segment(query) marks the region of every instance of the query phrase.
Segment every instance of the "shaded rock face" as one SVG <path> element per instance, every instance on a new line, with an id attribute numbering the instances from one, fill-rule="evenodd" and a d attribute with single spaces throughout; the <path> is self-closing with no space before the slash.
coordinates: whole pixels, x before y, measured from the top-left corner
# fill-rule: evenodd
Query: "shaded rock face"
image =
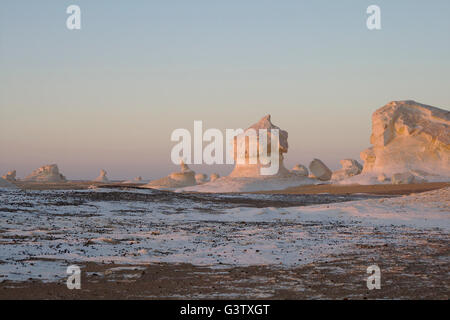
<path id="1" fill-rule="evenodd" d="M 364 151 L 360 155 L 364 163 L 363 173 L 385 174 L 389 176 L 414 170 L 419 170 L 427 175 L 437 175 L 450 177 L 450 112 L 445 110 L 412 101 L 394 101 L 379 109 L 372 115 L 372 129 L 371 142 L 374 146 Z"/>
<path id="2" fill-rule="evenodd" d="M 220 178 L 220 175 L 216 173 L 214 173 L 210 175 L 210 181 L 213 182 Z"/>
<path id="3" fill-rule="evenodd" d="M 107 173 L 106 171 L 102 169 L 100 172 L 100 175 L 95 179 L 93 180 L 96 182 L 109 182 L 109 179 L 107 177 Z"/>
<path id="4" fill-rule="evenodd" d="M 46 182 L 65 182 L 66 180 L 67 179 L 63 176 L 65 175 L 60 174 L 58 167 L 55 163 L 51 165 L 47 165 L 39 168 L 35 170 L 28 176 L 24 179 L 25 181 Z"/>
<path id="5" fill-rule="evenodd" d="M 0 188 L 6 188 L 17 189 L 17 185 L 16 187 L 14 184 L 7 180 L 0 177 Z"/>
<path id="6" fill-rule="evenodd" d="M 332 172 L 322 161 L 318 159 L 315 159 L 310 163 L 309 167 L 312 177 L 313 177 L 322 181 L 326 181 L 330 180 L 332 176 Z"/>
<path id="7" fill-rule="evenodd" d="M 306 178 L 309 174 L 309 173 L 308 169 L 304 166 L 300 164 L 295 165 L 291 171 L 293 173 L 300 176 L 305 176 Z"/>
<path id="8" fill-rule="evenodd" d="M 342 169 L 333 172 L 331 179 L 334 180 L 341 180 L 357 175 L 361 173 L 363 168 L 361 164 L 357 161 L 353 159 L 345 159 L 340 161 L 341 165 L 342 165 Z"/>
<path id="9" fill-rule="evenodd" d="M 182 160 L 180 165 L 181 171 L 172 173 L 168 176 L 164 178 L 152 181 L 144 186 L 151 188 L 169 189 L 193 186 L 197 184 L 195 176 L 195 172 L 190 169 Z"/>
<path id="10" fill-rule="evenodd" d="M 233 145 L 235 163 L 235 167 L 229 177 L 261 177 L 261 167 L 268 167 L 260 162 L 259 155 L 257 155 L 255 159 L 249 147 L 249 138 L 243 138 L 255 129 L 257 143 L 256 153 L 258 153 L 259 147 L 259 129 L 267 129 L 267 150 L 269 157 L 272 152 L 279 152 L 279 163 L 278 167 L 279 169 L 275 176 L 282 176 L 289 175 L 289 171 L 283 166 L 283 154 L 288 152 L 288 132 L 280 129 L 279 127 L 272 124 L 270 115 L 266 115 L 260 121 L 246 129 L 243 134 L 239 135 L 234 138 Z M 271 129 L 279 129 L 279 146 L 278 150 L 272 150 L 271 139 Z M 245 150 L 245 154 L 242 159 L 239 159 L 239 155 L 238 150 Z M 255 163 L 256 164 L 251 164 L 251 160 Z M 242 164 L 238 162 L 243 162 Z"/>
<path id="11" fill-rule="evenodd" d="M 12 170 L 14 171 L 9 171 L 8 173 L 1 177 L 4 179 L 8 181 L 16 181 L 16 170 Z"/>

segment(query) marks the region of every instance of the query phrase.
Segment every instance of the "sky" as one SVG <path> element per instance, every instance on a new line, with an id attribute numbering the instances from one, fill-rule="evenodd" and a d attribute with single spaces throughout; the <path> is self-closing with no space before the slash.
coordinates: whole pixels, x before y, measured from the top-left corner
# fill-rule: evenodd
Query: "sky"
<path id="1" fill-rule="evenodd" d="M 285 160 L 288 169 L 298 163 L 308 165 L 313 158 L 319 158 L 334 170 L 340 168 L 339 160 L 346 158 L 359 159 L 359 153 L 370 146 L 371 116 L 375 110 L 393 100 L 413 100 L 445 109 L 450 106 L 450 0 L 423 1 L 409 0 L 383 1 L 348 0 L 336 1 L 201 0 L 133 1 L 42 0 L 38 1 L 1 0 L 0 8 L 0 173 L 15 169 L 21 178 L 44 164 L 57 163 L 61 172 L 70 179 L 92 179 L 104 168 L 110 179 L 158 178 L 178 169 L 170 160 L 171 149 L 176 143 L 169 139 L 174 129 L 185 128 L 192 131 L 194 120 L 202 120 L 204 128 L 246 128 L 267 114 L 271 114 L 273 123 L 289 132 L 289 151 Z M 68 30 L 66 8 L 73 3 L 81 8 L 81 30 Z M 381 8 L 381 30 L 368 30 L 366 8 L 374 3 Z M 232 166 L 191 166 L 199 172 L 227 174 Z"/>

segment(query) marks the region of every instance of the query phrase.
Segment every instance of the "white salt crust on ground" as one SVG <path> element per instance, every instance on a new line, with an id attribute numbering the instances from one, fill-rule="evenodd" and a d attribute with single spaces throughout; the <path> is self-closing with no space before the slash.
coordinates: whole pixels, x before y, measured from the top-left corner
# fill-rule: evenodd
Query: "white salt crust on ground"
<path id="1" fill-rule="evenodd" d="M 59 200 L 54 203 L 48 200 L 50 194 L 60 194 L 62 199 L 67 199 L 66 191 L 39 191 L 1 190 L 0 197 L 0 280 L 25 280 L 33 278 L 49 281 L 65 277 L 68 264 L 92 261 L 136 264 L 157 262 L 182 263 L 213 266 L 272 265 L 287 267 L 328 260 L 341 253 L 358 253 L 362 245 L 377 245 L 390 244 L 397 246 L 416 241 L 415 235 L 424 235 L 445 241 L 449 239 L 450 219 L 450 188 L 419 194 L 394 198 L 384 198 L 291 208 L 241 208 L 212 210 L 209 203 L 194 203 L 178 198 L 175 202 L 127 201 L 90 201 L 83 203 L 69 202 L 62 207 Z M 135 193 L 153 192 L 150 190 L 140 190 Z M 82 192 L 98 192 L 91 190 Z"/>

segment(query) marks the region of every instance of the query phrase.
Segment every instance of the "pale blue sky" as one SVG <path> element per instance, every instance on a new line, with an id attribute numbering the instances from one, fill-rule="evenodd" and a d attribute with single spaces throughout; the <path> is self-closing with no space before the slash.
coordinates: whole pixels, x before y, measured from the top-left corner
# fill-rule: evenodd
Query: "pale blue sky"
<path id="1" fill-rule="evenodd" d="M 176 128 L 193 129 L 193 120 L 203 120 L 205 128 L 246 128 L 269 112 L 275 124 L 288 131 L 290 148 L 286 161 L 289 168 L 296 163 L 308 164 L 312 158 L 320 158 L 333 169 L 338 168 L 340 158 L 359 158 L 359 152 L 369 146 L 370 118 L 373 111 L 392 100 L 410 99 L 447 109 L 450 104 L 450 1 L 419 1 L 407 0 L 385 1 L 346 0 L 342 1 L 187 0 L 171 1 L 75 1 L 35 1 L 1 0 L 0 9 L 0 173 L 17 168 L 19 176 L 24 176 L 43 164 L 58 163 L 62 172 L 70 178 L 92 178 L 104 167 L 112 178 L 131 178 L 138 175 L 150 178 L 162 176 L 176 168 L 170 163 L 171 133 Z M 71 4 L 80 5 L 82 13 L 82 31 L 69 31 L 66 27 L 66 8 Z M 381 6 L 382 31 L 369 31 L 366 27 L 366 9 L 371 3 Z M 226 173 L 230 168 L 193 167 L 201 171 Z"/>

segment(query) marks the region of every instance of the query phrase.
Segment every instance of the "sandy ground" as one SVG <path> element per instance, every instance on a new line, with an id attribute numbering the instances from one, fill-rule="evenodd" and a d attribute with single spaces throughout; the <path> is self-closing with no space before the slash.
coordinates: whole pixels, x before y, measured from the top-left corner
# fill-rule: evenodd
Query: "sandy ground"
<path id="1" fill-rule="evenodd" d="M 189 264 L 153 264 L 142 266 L 88 263 L 82 266 L 81 290 L 68 290 L 64 280 L 54 283 L 43 283 L 35 280 L 25 283 L 17 283 L 6 281 L 0 284 L 0 299 L 443 299 L 447 300 L 450 296 L 450 286 L 448 272 L 448 258 L 450 249 L 446 241 L 424 241 L 422 248 L 415 245 L 404 247 L 384 245 L 365 248 L 367 255 L 338 255 L 331 261 L 311 264 L 295 268 L 280 268 L 265 266 L 214 268 L 194 266 Z M 381 290 L 367 290 L 367 265 L 377 261 L 381 270 Z"/>
<path id="2" fill-rule="evenodd" d="M 82 268 L 82 290 L 67 290 L 64 278 L 47 283 L 33 277 L 25 281 L 0 280 L 0 299 L 449 299 L 450 295 L 450 236 L 447 231 L 400 228 L 386 229 L 375 227 L 350 226 L 337 224 L 311 225 L 287 223 L 224 223 L 219 225 L 213 222 L 189 222 L 165 226 L 158 224 L 166 232 L 152 232 L 149 238 L 164 239 L 164 234 L 172 234 L 182 227 L 200 241 L 199 245 L 206 241 L 200 236 L 212 236 L 213 246 L 230 244 L 235 236 L 251 233 L 267 235 L 267 240 L 288 244 L 291 230 L 311 231 L 312 241 L 321 241 L 321 237 L 329 237 L 339 228 L 339 236 L 335 241 L 355 239 L 353 250 L 335 251 L 325 259 L 294 266 L 267 264 L 244 266 L 219 265 L 203 266 L 181 263 L 158 262 L 134 264 L 121 264 L 78 261 L 78 265 Z M 10 213 L 17 215 L 11 208 L 18 204 L 24 221 L 16 221 L 17 227 L 38 226 L 26 216 L 34 217 L 29 209 L 61 211 L 61 216 L 43 212 L 39 215 L 40 219 L 60 219 L 64 221 L 70 218 L 83 222 L 84 215 L 91 220 L 97 217 L 86 211 L 94 204 L 115 202 L 111 217 L 126 213 L 131 227 L 148 212 L 142 208 L 118 210 L 117 204 L 136 206 L 154 202 L 163 204 L 172 197 L 170 192 L 159 192 L 154 195 L 112 192 L 88 193 L 73 191 L 67 199 L 59 199 L 59 194 L 46 194 L 42 196 L 27 194 L 28 200 L 11 198 Z M 364 193 L 391 195 L 416 193 L 446 187 L 449 183 L 429 183 L 413 185 L 342 186 L 321 185 L 291 188 L 275 194 L 315 194 L 322 193 L 341 194 Z M 56 234 L 49 236 L 31 233 L 27 236 L 6 233 L 10 220 L 1 231 L 3 241 L 12 248 L 25 251 L 35 244 L 57 241 Z M 212 202 L 201 195 L 178 195 L 182 200 L 181 207 L 192 207 L 193 211 L 212 210 L 215 206 L 224 207 L 244 206 L 243 200 L 223 198 L 222 203 Z M 23 183 L 21 187 L 28 190 L 75 190 L 87 188 L 94 183 L 69 182 L 62 184 Z M 382 270 L 381 290 L 369 291 L 366 286 L 367 266 L 377 264 Z M 245 207 L 287 206 L 284 200 L 271 199 L 270 203 L 260 199 L 245 199 Z M 91 244 L 87 242 L 83 250 L 105 248 L 113 244 Z M 60 259 L 51 261 L 65 266 L 75 263 L 65 259 L 63 253 Z M 17 262 L 32 265 L 32 256 Z M 73 207 L 82 208 L 87 212 L 72 213 Z M 109 223 L 110 215 L 104 217 L 105 223 Z M 257 258 L 262 245 L 253 255 Z M 70 216 L 63 215 L 66 206 Z M 155 226 L 150 223 L 147 227 L 153 230 Z M 33 263 L 43 262 L 41 257 Z M 106 230 L 103 236 L 111 236 Z M 218 258 L 222 252 L 216 251 Z M 255 237 L 256 241 L 265 240 Z M 162 208 L 156 207 L 158 213 Z"/>
<path id="3" fill-rule="evenodd" d="M 394 185 L 390 184 L 382 185 L 332 185 L 328 184 L 320 185 L 308 185 L 288 188 L 284 190 L 268 191 L 255 192 L 255 193 L 272 194 L 318 194 L 322 193 L 337 194 L 352 194 L 359 193 L 385 195 L 405 195 L 413 193 L 417 193 L 439 189 L 450 186 L 450 183 L 446 182 L 437 182 L 435 183 L 409 184 L 404 184 Z"/>
<path id="4" fill-rule="evenodd" d="M 438 182 L 434 183 L 410 184 L 394 185 L 390 184 L 382 185 L 332 185 L 328 184 L 318 185 L 307 185 L 288 188 L 283 190 L 267 191 L 253 192 L 263 194 L 319 194 L 323 193 L 336 194 L 350 194 L 361 193 L 383 195 L 404 195 L 434 190 L 450 186 L 449 182 Z M 118 188 L 140 188 L 143 184 L 130 184 L 116 183 L 106 184 L 97 182 L 75 181 L 71 181 L 60 183 L 25 182 L 19 181 L 14 183 L 20 188 L 26 190 L 83 190 L 93 186 L 97 187 Z"/>
<path id="5" fill-rule="evenodd" d="M 78 181 L 56 182 L 58 183 L 50 182 L 33 182 L 17 181 L 13 183 L 18 187 L 24 190 L 83 190 L 88 189 L 91 187 L 106 187 L 110 186 L 110 185 L 102 182 L 82 181 Z M 112 186 L 121 187 L 135 187 L 142 186 L 142 184 L 137 184 L 111 183 Z"/>

